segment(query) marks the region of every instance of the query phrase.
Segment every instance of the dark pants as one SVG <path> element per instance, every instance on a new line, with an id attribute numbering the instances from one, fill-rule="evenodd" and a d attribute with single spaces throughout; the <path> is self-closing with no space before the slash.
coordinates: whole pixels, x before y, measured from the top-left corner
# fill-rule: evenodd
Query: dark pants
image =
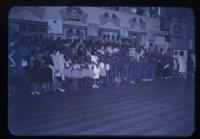
<path id="1" fill-rule="evenodd" d="M 106 84 L 107 86 L 111 86 L 112 80 L 111 75 L 111 71 L 106 71 Z"/>

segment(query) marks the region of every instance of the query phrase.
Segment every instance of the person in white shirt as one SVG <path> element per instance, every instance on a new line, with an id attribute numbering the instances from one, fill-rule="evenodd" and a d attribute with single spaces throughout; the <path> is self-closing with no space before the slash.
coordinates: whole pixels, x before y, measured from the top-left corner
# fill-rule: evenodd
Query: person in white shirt
<path id="1" fill-rule="evenodd" d="M 101 85 L 105 84 L 106 76 L 106 72 L 105 65 L 103 61 L 101 61 L 99 62 L 100 74 L 100 81 Z"/>
<path id="2" fill-rule="evenodd" d="M 99 59 L 98 58 L 96 54 L 92 54 L 94 55 L 91 55 L 91 61 L 95 63 L 96 64 L 97 64 Z"/>
<path id="3" fill-rule="evenodd" d="M 107 52 L 109 55 L 110 57 L 113 53 L 113 49 L 112 46 L 108 46 L 106 50 L 107 50 Z"/>
<path id="4" fill-rule="evenodd" d="M 173 58 L 173 78 L 177 78 L 178 70 L 178 62 L 177 58 Z"/>
<path id="5" fill-rule="evenodd" d="M 64 71 L 64 65 L 65 61 L 64 59 L 64 55 L 60 53 L 60 51 L 55 52 L 57 53 L 51 54 L 51 57 L 53 61 L 54 66 L 49 67 L 53 70 L 52 71 L 53 76 L 52 74 L 53 82 L 53 88 L 54 92 L 58 91 L 62 92 L 66 92 L 65 91 L 61 86 L 62 83 L 58 81 L 57 77 L 58 78 L 61 78 L 62 82 L 63 81 L 65 80 Z"/>
<path id="6" fill-rule="evenodd" d="M 187 66 L 186 68 L 186 62 L 184 58 L 184 53 L 185 52 L 181 51 L 179 56 L 178 57 L 179 70 L 178 70 L 180 78 L 186 78 L 186 70 Z"/>
<path id="7" fill-rule="evenodd" d="M 99 88 L 99 86 L 97 84 L 97 80 L 98 80 L 100 76 L 99 77 L 100 70 L 97 64 L 93 62 L 93 79 L 94 83 L 92 87 L 95 88 Z"/>

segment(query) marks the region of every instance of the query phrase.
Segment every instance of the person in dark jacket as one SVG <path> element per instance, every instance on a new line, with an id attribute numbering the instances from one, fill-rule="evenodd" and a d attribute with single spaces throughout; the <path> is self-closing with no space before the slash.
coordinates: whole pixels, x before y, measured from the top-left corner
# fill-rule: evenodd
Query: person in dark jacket
<path id="1" fill-rule="evenodd" d="M 40 95 L 40 84 L 42 81 L 43 76 L 41 74 L 41 61 L 39 59 L 39 54 L 35 56 L 33 56 L 33 60 L 31 64 L 32 64 L 32 68 L 30 70 L 30 78 L 32 85 L 32 89 L 31 94 L 33 95 L 37 94 L 35 95 Z"/>
<path id="2" fill-rule="evenodd" d="M 45 54 L 46 55 L 42 56 L 42 60 L 41 67 L 42 65 L 41 70 L 41 75 L 43 76 L 42 81 L 42 86 L 44 90 L 45 93 L 52 91 L 52 81 L 53 83 L 52 76 L 52 69 L 49 67 L 53 66 L 53 62 L 51 57 L 50 57 L 48 49 L 47 51 L 46 49 Z"/>

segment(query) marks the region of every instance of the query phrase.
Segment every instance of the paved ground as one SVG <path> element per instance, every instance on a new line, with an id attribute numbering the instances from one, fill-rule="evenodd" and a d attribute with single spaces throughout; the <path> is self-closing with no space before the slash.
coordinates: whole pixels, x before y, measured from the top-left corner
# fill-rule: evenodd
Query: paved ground
<path id="1" fill-rule="evenodd" d="M 45 94 L 38 96 L 31 96 L 27 91 L 16 92 L 19 94 L 9 98 L 9 105 L 8 122 L 10 133 L 17 135 L 134 135 L 151 136 L 149 135 L 157 136 L 188 136 L 192 134 L 194 130 L 194 79 L 170 79 L 168 80 L 156 81 L 141 83 L 133 85 L 125 85 L 117 88 L 111 87 L 103 87 L 99 89 L 82 89 L 78 91 L 65 93 L 55 93 Z"/>

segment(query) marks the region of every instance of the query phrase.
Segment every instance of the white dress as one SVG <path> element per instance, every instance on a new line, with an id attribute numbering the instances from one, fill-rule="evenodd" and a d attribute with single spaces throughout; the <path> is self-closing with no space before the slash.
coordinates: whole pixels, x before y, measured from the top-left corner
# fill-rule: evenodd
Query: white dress
<path id="1" fill-rule="evenodd" d="M 72 78 L 77 78 L 75 79 L 80 78 L 80 74 L 79 76 L 80 72 L 79 73 L 80 68 L 80 65 L 79 64 L 75 64 L 73 65 L 72 74 Z"/>
<path id="2" fill-rule="evenodd" d="M 105 65 L 102 61 L 99 66 L 100 68 L 100 76 L 101 76 L 105 77 L 106 75 Z"/>
<path id="3" fill-rule="evenodd" d="M 186 64 L 184 58 L 185 57 L 178 57 L 179 71 L 177 72 L 182 73 L 186 72 Z"/>
<path id="4" fill-rule="evenodd" d="M 93 77 L 94 79 L 98 79 L 99 77 L 99 72 L 100 72 L 99 68 L 95 65 L 93 65 L 93 70 L 94 74 Z"/>

